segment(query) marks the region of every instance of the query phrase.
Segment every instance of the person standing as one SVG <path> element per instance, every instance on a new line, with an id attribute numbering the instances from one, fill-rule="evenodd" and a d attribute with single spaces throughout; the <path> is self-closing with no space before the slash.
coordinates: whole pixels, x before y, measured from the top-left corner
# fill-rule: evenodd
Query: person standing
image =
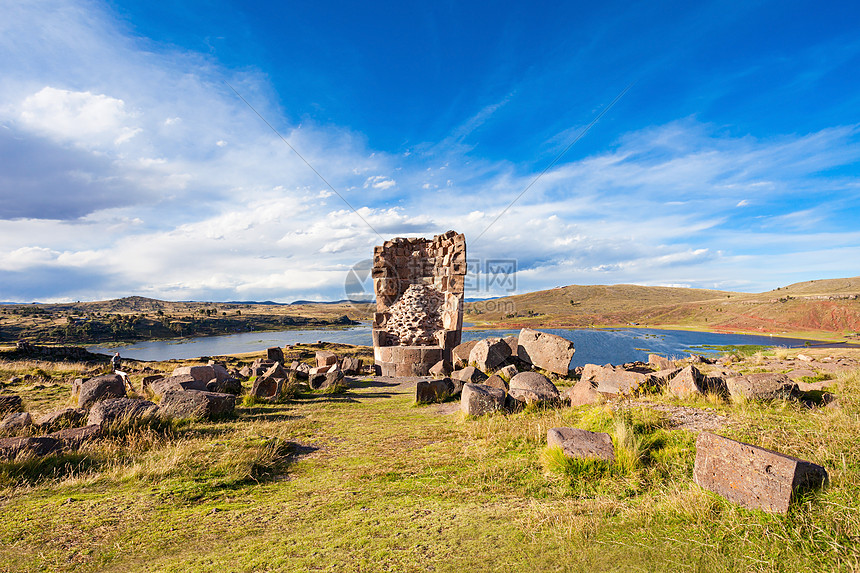
<path id="1" fill-rule="evenodd" d="M 120 368 L 121 362 L 121 358 L 118 352 L 111 358 L 110 362 L 111 366 L 114 371 L 118 371 Z"/>

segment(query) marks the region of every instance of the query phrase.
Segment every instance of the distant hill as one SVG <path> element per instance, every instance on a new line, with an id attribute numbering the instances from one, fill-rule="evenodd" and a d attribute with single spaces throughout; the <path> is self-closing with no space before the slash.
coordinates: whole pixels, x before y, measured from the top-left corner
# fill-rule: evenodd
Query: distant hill
<path id="1" fill-rule="evenodd" d="M 515 328 L 529 326 L 562 327 L 614 326 L 635 325 L 668 328 L 672 327 L 714 331 L 817 335 L 836 338 L 860 332 L 860 277 L 802 282 L 763 293 L 743 293 L 702 289 L 639 286 L 635 285 L 585 286 L 574 285 L 486 301 L 466 304 L 467 320 L 478 326 L 493 326 Z"/>

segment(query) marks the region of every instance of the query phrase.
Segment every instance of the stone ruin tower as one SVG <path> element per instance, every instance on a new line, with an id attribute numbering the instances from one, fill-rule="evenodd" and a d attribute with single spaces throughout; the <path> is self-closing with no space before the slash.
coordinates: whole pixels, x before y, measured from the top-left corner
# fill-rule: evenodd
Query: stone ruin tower
<path id="1" fill-rule="evenodd" d="M 463 317 L 464 283 L 466 272 L 466 247 L 464 235 L 449 231 L 430 240 L 423 238 L 395 238 L 375 247 L 372 273 L 377 303 L 373 324 L 373 339 L 376 374 L 387 376 L 423 376 L 428 374 L 431 366 L 443 359 L 450 361 L 452 348 L 460 343 Z"/>

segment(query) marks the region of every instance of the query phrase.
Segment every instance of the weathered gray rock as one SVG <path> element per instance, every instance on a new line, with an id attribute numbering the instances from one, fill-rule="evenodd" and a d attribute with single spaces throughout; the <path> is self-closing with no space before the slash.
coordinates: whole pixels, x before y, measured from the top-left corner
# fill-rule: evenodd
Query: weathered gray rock
<path id="1" fill-rule="evenodd" d="M 438 362 L 432 366 L 429 370 L 430 375 L 437 377 L 446 377 L 450 376 L 453 370 L 451 363 L 443 359 Z"/>
<path id="2" fill-rule="evenodd" d="M 536 372 L 520 372 L 511 379 L 508 385 L 508 392 L 511 397 L 526 404 L 539 404 L 548 403 L 553 404 L 559 402 L 559 393 L 557 388 L 551 381 L 541 374 Z"/>
<path id="3" fill-rule="evenodd" d="M 341 369 L 345 374 L 350 375 L 356 375 L 361 373 L 363 362 L 362 360 L 356 357 L 344 357 L 342 361 Z"/>
<path id="4" fill-rule="evenodd" d="M 227 393 L 235 395 L 241 395 L 243 391 L 241 381 L 231 377 L 223 381 L 215 380 L 209 382 L 206 386 L 206 391 L 218 393 Z"/>
<path id="5" fill-rule="evenodd" d="M 13 433 L 24 429 L 32 425 L 33 423 L 30 413 L 26 412 L 11 412 L 6 415 L 0 423 L 0 432 L 5 433 Z"/>
<path id="6" fill-rule="evenodd" d="M 443 378 L 427 381 L 419 381 L 416 386 L 416 402 L 420 404 L 429 403 L 442 402 L 454 394 L 455 385 L 450 378 Z"/>
<path id="7" fill-rule="evenodd" d="M 328 351 L 317 351 L 315 355 L 317 367 L 327 367 L 337 363 L 338 361 L 337 355 L 335 353 Z"/>
<path id="8" fill-rule="evenodd" d="M 481 383 L 488 378 L 485 374 L 475 367 L 465 367 L 465 368 L 452 372 L 451 377 L 466 383 Z"/>
<path id="9" fill-rule="evenodd" d="M 286 379 L 288 376 L 288 372 L 282 367 L 280 363 L 276 362 L 265 371 L 261 377 L 264 378 L 271 378 Z"/>
<path id="10" fill-rule="evenodd" d="M 284 357 L 282 349 L 279 347 L 268 347 L 267 350 L 267 359 L 273 361 L 281 363 L 285 362 L 284 361 Z"/>
<path id="11" fill-rule="evenodd" d="M 158 406 L 152 402 L 145 400 L 125 398 L 119 398 L 100 401 L 91 408 L 87 421 L 87 425 L 99 425 L 102 429 L 128 424 L 133 424 L 151 417 L 155 414 Z"/>
<path id="12" fill-rule="evenodd" d="M 499 376 L 494 374 L 487 379 L 483 384 L 492 387 L 497 388 L 503 390 L 507 395 L 508 389 L 508 383 L 505 382 L 503 378 Z"/>
<path id="13" fill-rule="evenodd" d="M 294 362 L 291 366 L 291 370 L 295 372 L 298 379 L 307 380 L 309 376 L 311 368 L 309 364 L 302 362 Z"/>
<path id="14" fill-rule="evenodd" d="M 468 366 L 469 358 L 472 349 L 478 341 L 476 340 L 464 342 L 456 346 L 452 350 L 452 360 L 454 368 L 460 368 Z"/>
<path id="15" fill-rule="evenodd" d="M 81 385 L 78 397 L 78 408 L 89 409 L 94 404 L 99 401 L 107 399 L 126 397 L 125 383 L 120 376 L 114 374 L 110 375 L 100 376 L 86 381 Z"/>
<path id="16" fill-rule="evenodd" d="M 472 348 L 469 355 L 469 364 L 473 364 L 482 371 L 487 372 L 492 371 L 504 364 L 506 360 L 510 357 L 510 346 L 499 338 L 487 338 L 489 339 L 479 340 Z"/>
<path id="17" fill-rule="evenodd" d="M 309 386 L 314 390 L 335 391 L 347 388 L 349 387 L 342 371 L 340 369 L 330 372 L 324 372 L 309 376 Z"/>
<path id="18" fill-rule="evenodd" d="M 499 369 L 495 374 L 499 376 L 508 381 L 519 372 L 518 371 L 517 367 L 511 364 L 509 364 Z"/>
<path id="19" fill-rule="evenodd" d="M 70 427 L 76 427 L 82 425 L 86 419 L 87 415 L 87 410 L 80 408 L 67 408 L 51 412 L 37 419 L 36 424 L 42 431 L 50 431 Z"/>
<path id="20" fill-rule="evenodd" d="M 568 375 L 570 363 L 573 357 L 575 350 L 572 342 L 559 336 L 538 331 L 533 329 L 523 328 L 519 334 L 518 341 L 517 357 L 523 361 L 548 371 L 564 376 Z"/>
<path id="21" fill-rule="evenodd" d="M 231 413 L 235 410 L 236 395 L 190 390 L 182 391 L 170 390 L 163 395 L 159 404 L 159 410 L 169 416 L 180 418 L 196 417 L 212 419 Z"/>
<path id="22" fill-rule="evenodd" d="M 648 359 L 648 363 L 652 366 L 658 370 L 666 370 L 674 368 L 674 363 L 667 358 L 659 355 L 653 354 L 649 354 Z"/>
<path id="23" fill-rule="evenodd" d="M 205 384 L 216 376 L 214 369 L 211 365 L 196 365 L 194 366 L 185 366 L 177 367 L 172 371 L 172 376 L 176 377 L 177 376 L 190 375 L 196 380 Z"/>
<path id="24" fill-rule="evenodd" d="M 588 380 L 580 379 L 576 384 L 565 392 L 566 397 L 572 407 L 602 403 L 605 400 L 604 396 L 597 392 L 596 390 Z"/>
<path id="25" fill-rule="evenodd" d="M 743 376 L 730 377 L 725 381 L 728 391 L 733 399 L 743 398 L 757 400 L 784 399 L 798 395 L 798 385 L 785 374 L 777 373 L 756 373 Z"/>
<path id="26" fill-rule="evenodd" d="M 239 374 L 244 378 L 247 379 L 251 377 L 252 375 L 252 370 L 250 366 L 244 366 L 239 370 Z"/>
<path id="27" fill-rule="evenodd" d="M 263 399 L 270 399 L 277 398 L 280 393 L 281 387 L 286 378 L 264 377 L 259 377 L 255 380 L 249 395 Z"/>
<path id="28" fill-rule="evenodd" d="M 231 378 L 230 373 L 224 365 L 216 363 L 210 363 L 210 367 L 211 366 L 215 375 L 216 382 L 223 382 Z"/>
<path id="29" fill-rule="evenodd" d="M 27 454 L 35 456 L 43 456 L 55 451 L 60 447 L 60 443 L 56 439 L 48 437 L 12 437 L 8 438 L 0 438 L 0 459 L 5 459 L 12 460 L 22 454 Z"/>
<path id="30" fill-rule="evenodd" d="M 518 350 L 518 336 L 509 336 L 501 339 L 510 347 L 510 353 L 509 357 L 512 359 L 516 359 Z"/>
<path id="31" fill-rule="evenodd" d="M 480 416 L 504 409 L 505 401 L 505 391 L 481 384 L 464 383 L 461 395 L 461 409 L 465 414 L 473 416 Z"/>
<path id="32" fill-rule="evenodd" d="M 696 456 L 693 477 L 696 484 L 718 494 L 733 502 L 748 508 L 783 514 L 787 513 L 792 499 L 799 491 L 823 486 L 829 480 L 825 467 L 760 447 L 736 441 L 706 432 L 700 432 L 696 444 Z"/>
<path id="33" fill-rule="evenodd" d="M 594 458 L 614 462 L 615 460 L 613 441 L 608 433 L 592 432 L 584 429 L 560 427 L 548 430 L 547 437 L 548 446 L 561 448 L 565 456 L 571 458 Z"/>
<path id="34" fill-rule="evenodd" d="M 0 413 L 9 412 L 16 412 L 21 410 L 23 406 L 22 398 L 18 395 L 9 394 L 0 395 Z"/>
<path id="35" fill-rule="evenodd" d="M 622 396 L 633 396 L 656 390 L 659 386 L 659 380 L 653 376 L 650 370 L 641 371 L 626 370 L 609 366 L 602 366 L 587 364 L 584 368 L 580 379 L 589 382 L 595 390 L 606 398 L 612 398 Z"/>
<path id="36" fill-rule="evenodd" d="M 681 370 L 669 381 L 668 386 L 671 392 L 680 397 L 705 394 L 711 392 L 717 393 L 722 395 L 727 394 L 725 380 L 719 377 L 707 377 L 692 365 L 689 365 Z"/>
<path id="37" fill-rule="evenodd" d="M 94 440 L 101 436 L 101 426 L 97 425 L 88 425 L 88 426 L 73 428 L 66 428 L 50 434 L 47 437 L 57 440 L 63 449 L 72 450 L 78 450 L 83 444 Z"/>
<path id="38" fill-rule="evenodd" d="M 191 390 L 206 391 L 208 381 L 204 382 L 197 379 L 190 374 L 181 374 L 179 375 L 174 375 L 157 380 L 149 384 L 149 391 L 156 396 L 161 396 L 168 391 L 176 391 Z"/>

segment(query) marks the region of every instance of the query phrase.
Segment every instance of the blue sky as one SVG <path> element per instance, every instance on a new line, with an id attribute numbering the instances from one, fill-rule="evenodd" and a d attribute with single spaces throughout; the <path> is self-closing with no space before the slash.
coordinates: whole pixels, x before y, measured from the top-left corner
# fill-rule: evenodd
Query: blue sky
<path id="1" fill-rule="evenodd" d="M 860 275 L 860 8 L 854 3 L 769 2 L 515 3 L 274 3 L 6 2 L 0 31 L 0 301 L 94 300 L 135 294 L 175 300 L 251 300 L 340 299 L 348 270 L 370 256 L 374 245 L 394 236 L 431 236 L 453 228 L 466 234 L 471 259 L 517 261 L 516 289 L 523 292 L 569 284 L 644 284 L 761 291 L 804 280 Z M 232 86 L 326 179 L 325 183 L 228 87 Z M 504 294 L 478 276 L 471 297 Z M 602 111 L 602 118 L 561 157 L 563 152 Z"/>

